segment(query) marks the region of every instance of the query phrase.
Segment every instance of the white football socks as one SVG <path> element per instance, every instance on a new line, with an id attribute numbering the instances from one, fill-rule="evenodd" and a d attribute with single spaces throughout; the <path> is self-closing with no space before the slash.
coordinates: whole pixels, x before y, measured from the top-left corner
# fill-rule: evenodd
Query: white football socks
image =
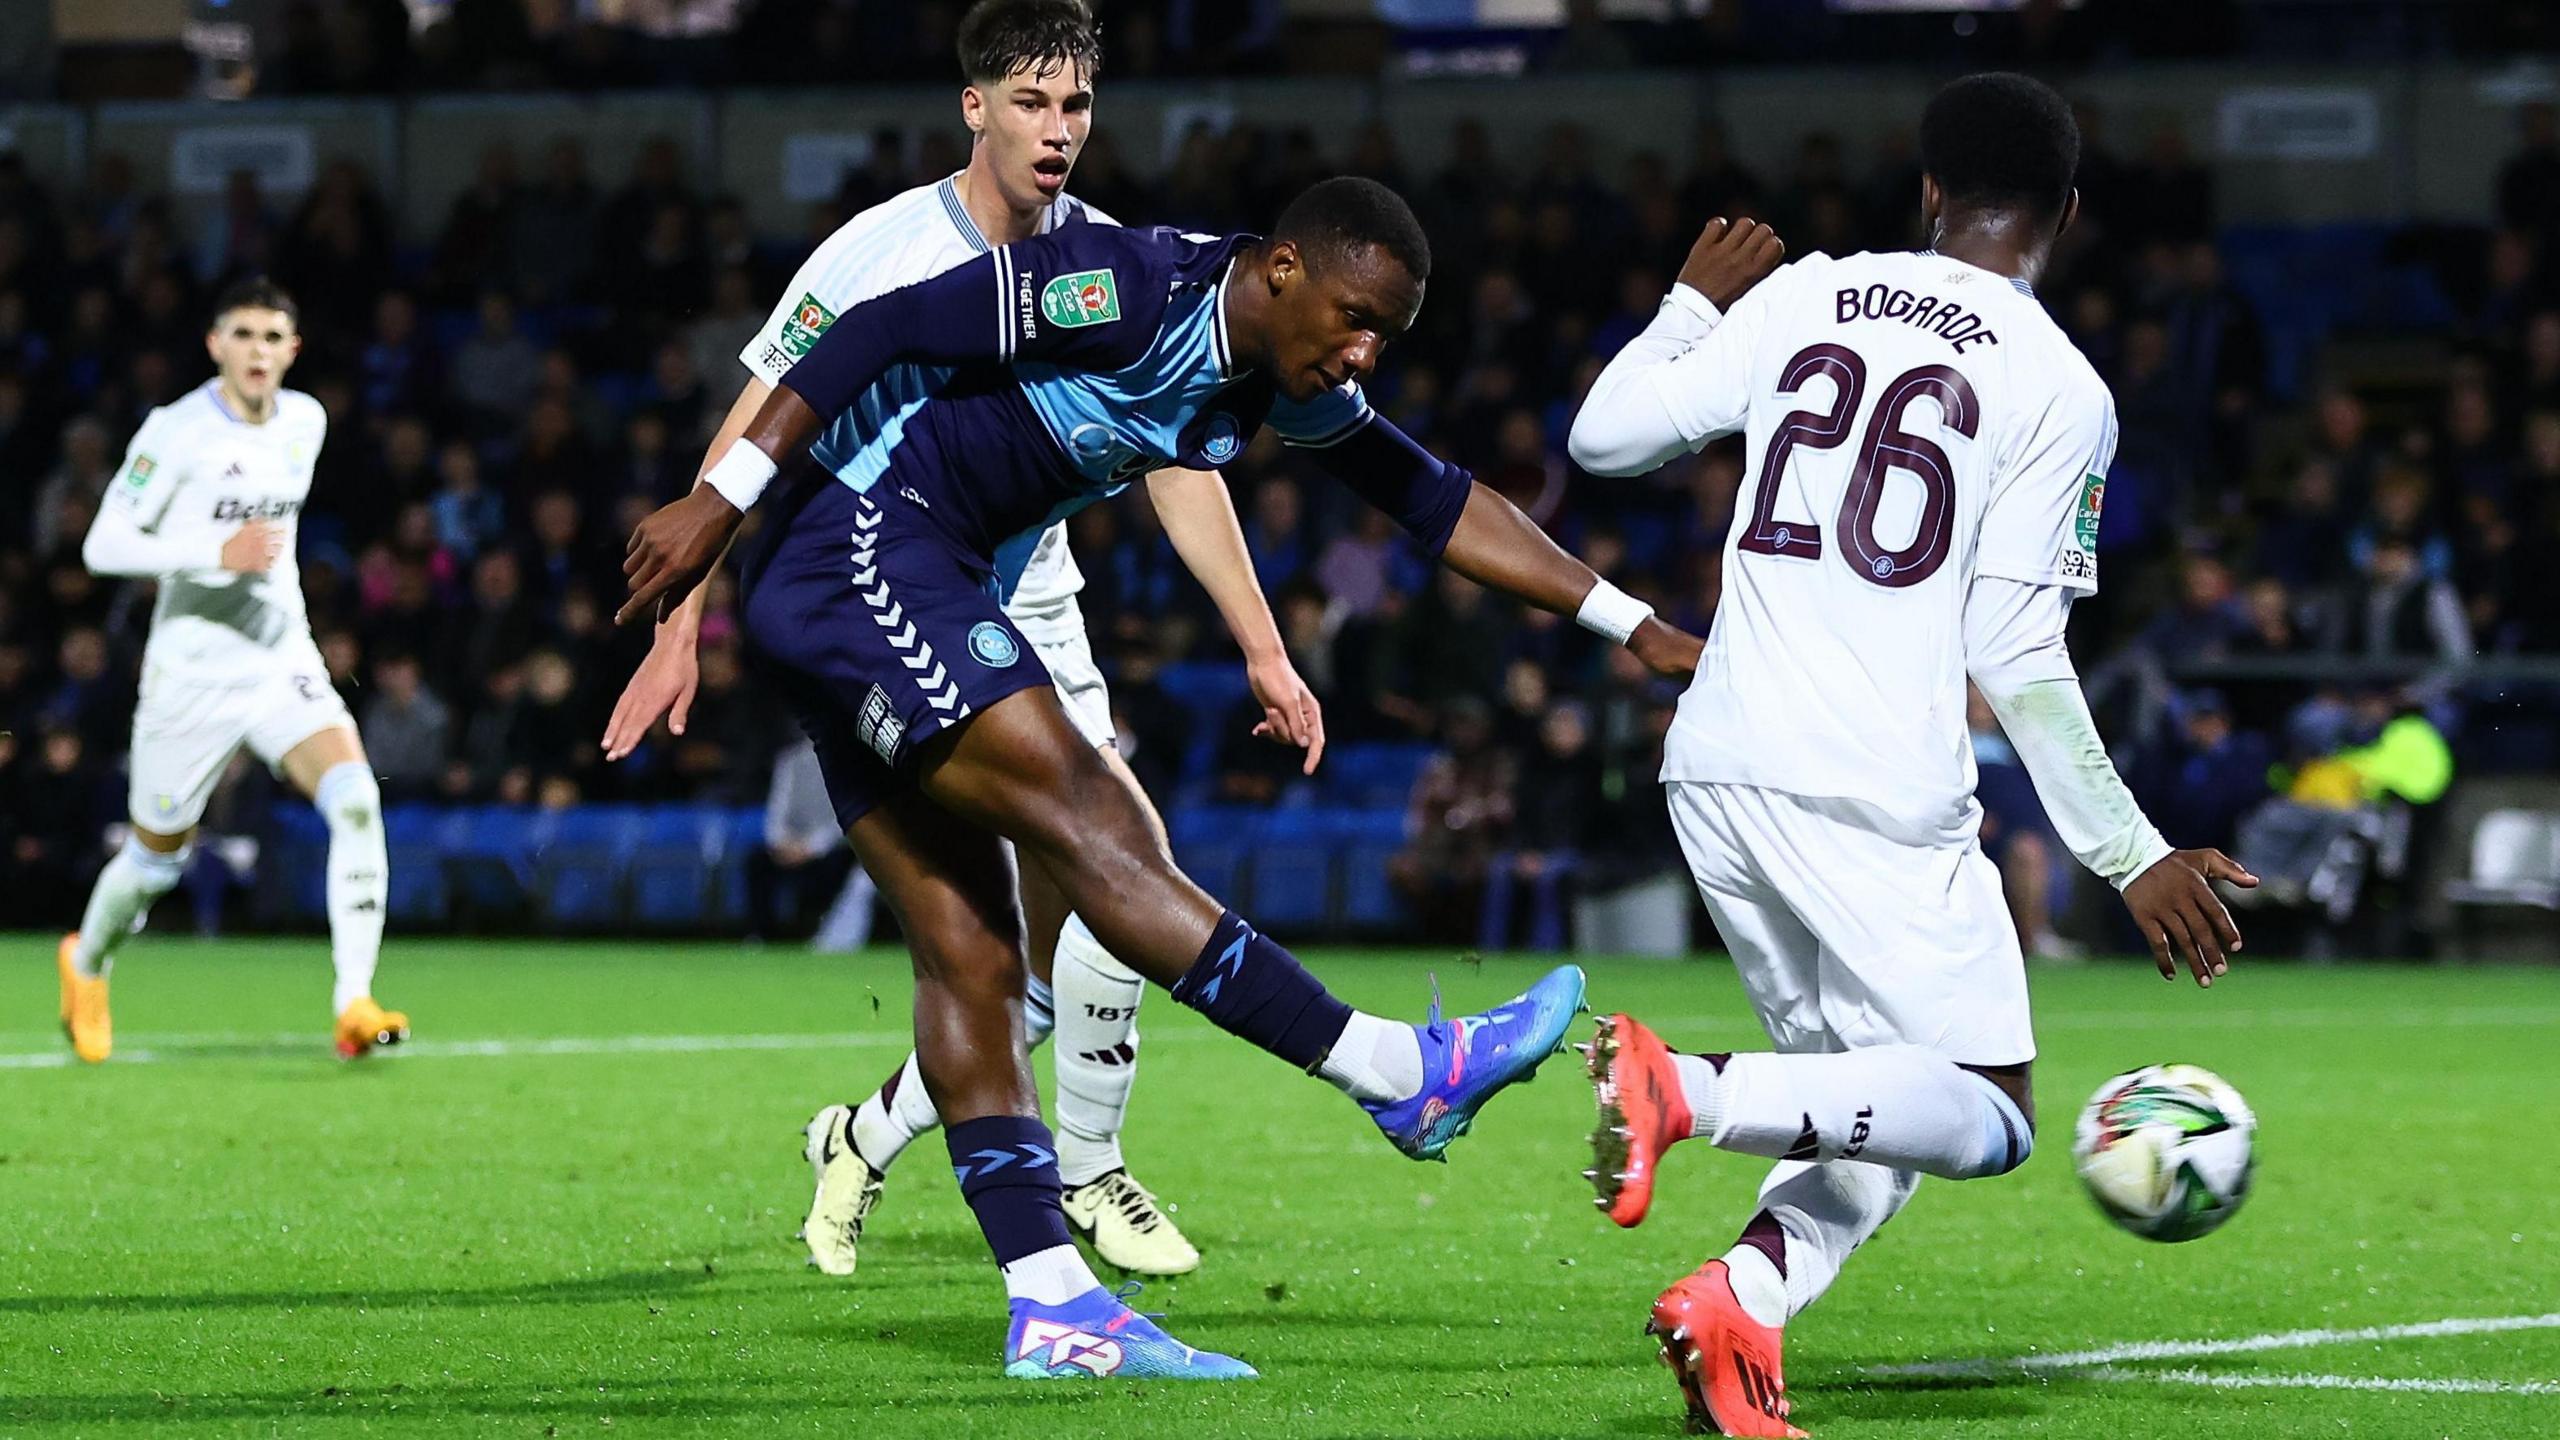
<path id="1" fill-rule="evenodd" d="M 893 1081 L 857 1104 L 850 1128 L 855 1150 L 877 1172 L 885 1172 L 910 1143 L 939 1126 L 938 1117 L 925 1087 L 916 1056 L 911 1052 Z"/>
<path id="2" fill-rule="evenodd" d="M 1098 1281 L 1075 1245 L 1070 1243 L 1035 1252 L 1000 1267 L 1009 1299 L 1024 1300 L 1043 1305 L 1060 1305 L 1099 1287 Z"/>
<path id="3" fill-rule="evenodd" d="M 1412 1025 L 1354 1011 L 1340 1039 L 1320 1063 L 1317 1074 L 1356 1100 L 1372 1103 L 1393 1103 L 1414 1097 L 1423 1089 L 1423 1071 L 1419 1037 Z"/>
<path id="4" fill-rule="evenodd" d="M 388 884 L 387 851 L 378 785 L 367 763 L 347 760 L 321 774 L 313 799 L 329 830 L 326 896 L 334 968 L 333 1015 L 343 1013 L 352 1001 L 370 995 L 384 929 Z"/>
<path id="5" fill-rule="evenodd" d="M 1086 1184 L 1125 1166 L 1120 1140 L 1136 1072 L 1138 1011 L 1145 988 L 1144 980 L 1105 951 L 1079 917 L 1070 916 L 1058 938 L 1053 969 L 1055 1019 L 1056 1143 L 1061 1180 L 1068 1188 Z"/>
<path id="6" fill-rule="evenodd" d="M 180 883 L 192 846 L 167 854 L 146 849 L 136 837 L 129 837 L 100 873 L 85 908 L 74 952 L 74 964 L 85 977 L 96 978 L 109 973 L 114 950 L 128 937 L 139 930 L 152 903 Z"/>
<path id="7" fill-rule="evenodd" d="M 1680 1054 L 1674 1060 L 1684 1096 L 1694 1115 L 1693 1133 L 1721 1148 L 1770 1158 L 1816 1161 L 1851 1160 L 1956 1179 L 1980 1178 L 2013 1170 L 2032 1150 L 2032 1133 L 2014 1103 L 1990 1081 L 1919 1045 L 1895 1045 L 1819 1054 L 1736 1053 L 1719 1067 L 1707 1057 Z"/>
<path id="8" fill-rule="evenodd" d="M 869 1095 L 856 1106 L 850 1129 L 855 1149 L 876 1173 L 884 1173 L 910 1143 L 940 1127 L 940 1120 L 924 1084 L 916 1055 L 910 1052 L 894 1081 Z M 1048 1038 L 1054 1026 L 1054 1002 L 1050 986 L 1028 975 L 1024 1012 L 1027 1048 L 1036 1048 Z"/>
<path id="9" fill-rule="evenodd" d="M 1760 1189 L 1760 1204 L 1783 1233 L 1783 1273 L 1758 1244 L 1739 1243 L 1725 1257 L 1738 1298 L 1755 1321 L 1775 1327 L 1811 1305 L 1832 1285 L 1847 1258 L 1907 1202 L 1920 1180 L 1919 1173 L 1870 1164 L 1785 1161 L 1775 1167 Z"/>

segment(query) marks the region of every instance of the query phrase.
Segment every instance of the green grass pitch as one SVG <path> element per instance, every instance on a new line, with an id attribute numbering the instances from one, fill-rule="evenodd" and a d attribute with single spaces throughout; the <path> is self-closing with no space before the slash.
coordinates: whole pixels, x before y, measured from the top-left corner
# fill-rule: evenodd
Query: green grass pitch
<path id="1" fill-rule="evenodd" d="M 1445 1168 L 1396 1157 L 1347 1101 L 1216 1033 L 1160 995 L 1150 1000 L 1129 1153 L 1208 1256 L 1200 1274 L 1143 1296 L 1179 1336 L 1253 1360 L 1267 1378 L 1252 1386 L 1019 1385 L 996 1376 L 1004 1303 L 933 1139 L 896 1170 L 851 1283 L 807 1271 L 794 1235 L 808 1191 L 796 1130 L 819 1102 L 863 1094 L 906 1048 L 904 960 L 705 945 L 393 942 L 380 989 L 416 1019 L 413 1054 L 344 1066 L 326 1052 L 327 961 L 319 942 L 137 942 L 117 975 L 118 1061 L 97 1069 L 61 1066 L 49 940 L 0 939 L 0 1436 L 358 1433 L 955 1436 L 1673 1436 L 1681 1411 L 1639 1325 L 1656 1290 L 1724 1247 L 1748 1208 L 1761 1163 L 1686 1147 L 1642 1230 L 1608 1227 L 1581 1179 L 1591 1101 L 1570 1055 L 1491 1107 Z M 2128 962 L 2037 972 L 2042 1147 L 2017 1175 L 1965 1185 L 1932 1181 L 1789 1335 L 1796 1417 L 1818 1437 L 2517 1436 L 2560 1431 L 2560 1173 L 2549 1156 L 2553 1084 L 2560 1072 L 2560 971 L 2244 966 L 2207 994 Z M 2186 1247 L 2153 1246 L 2113 1232 L 2079 1192 L 2068 1161 L 2071 1116 L 2104 1075 L 2163 1058 L 2214 1066 L 2254 1101 L 2262 1120 L 2258 1193 L 2227 1230 Z M 1593 1003 L 1650 1016 L 1678 1043 L 1745 1048 L 1756 1041 L 1726 965 L 1592 962 Z M 1535 962 L 1327 952 L 1309 958 L 1355 1004 L 1418 1016 L 1434 967 L 1455 1011 L 1502 999 L 1539 971 Z M 1888 1367 L 1980 1360 L 1970 1374 L 1894 1375 Z M 2515 1323 L 2407 1335 L 2394 1327 L 2487 1318 Z M 2108 1352 L 2020 1369 L 2022 1356 Z"/>

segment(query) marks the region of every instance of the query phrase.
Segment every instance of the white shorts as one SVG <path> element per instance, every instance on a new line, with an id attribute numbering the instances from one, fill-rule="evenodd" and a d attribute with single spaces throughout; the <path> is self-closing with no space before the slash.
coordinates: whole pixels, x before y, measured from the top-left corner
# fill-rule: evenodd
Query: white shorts
<path id="1" fill-rule="evenodd" d="M 1772 1042 L 1783 1052 L 1824 1052 L 1901 1043 L 1924 1045 L 1961 1064 L 2021 1064 L 2035 1056 L 2022 954 L 1996 870 L 1973 840 L 1960 846 L 1911 844 L 1884 833 L 1876 812 L 1854 800 L 1805 797 L 1749 786 L 1673 781 L 1666 786 L 1674 826 L 1698 886 Z"/>
<path id="2" fill-rule="evenodd" d="M 230 758 L 244 746 L 270 768 L 299 743 L 326 729 L 354 724 L 344 704 L 329 682 L 316 652 L 290 661 L 262 679 L 246 683 L 212 683 L 190 680 L 147 665 L 133 726 L 129 806 L 134 824 L 158 834 L 175 834 L 195 827 Z"/>
<path id="3" fill-rule="evenodd" d="M 1070 721 L 1089 744 L 1099 748 L 1114 745 L 1115 731 L 1107 686 L 1092 653 L 1080 608 L 1070 599 L 1062 607 L 1033 616 L 1012 616 L 1047 669 Z"/>

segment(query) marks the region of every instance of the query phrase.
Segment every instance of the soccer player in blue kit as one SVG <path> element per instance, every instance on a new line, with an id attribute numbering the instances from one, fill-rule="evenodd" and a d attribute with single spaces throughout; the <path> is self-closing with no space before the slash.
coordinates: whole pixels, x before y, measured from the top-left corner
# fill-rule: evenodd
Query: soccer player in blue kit
<path id="1" fill-rule="evenodd" d="M 917 1048 L 961 1187 L 1003 1272 L 1011 1305 L 1005 1372 L 1016 1377 L 1251 1378 L 1249 1365 L 1182 1345 L 1101 1289 L 1070 1240 L 1060 1210 L 1058 1172 L 1021 1041 L 1022 940 L 1007 841 L 1039 858 L 1107 949 L 1220 1027 L 1343 1089 L 1409 1157 L 1436 1159 L 1489 1099 L 1554 1053 L 1583 996 L 1580 970 L 1562 966 L 1513 1000 L 1482 1014 L 1412 1026 L 1351 1010 L 1282 948 L 1181 875 L 1122 786 L 1077 734 L 1000 599 L 1044 527 L 1166 465 L 1218 469 L 1266 424 L 1461 573 L 1627 645 L 1658 674 L 1687 676 L 1702 647 L 1566 553 L 1500 495 L 1428 454 L 1367 405 L 1359 385 L 1417 314 L 1430 268 L 1429 244 L 1404 201 L 1373 181 L 1335 178 L 1312 187 L 1286 208 L 1269 238 L 1089 226 L 1040 235 L 852 307 L 798 361 L 698 489 L 645 519 L 629 545 L 624 623 L 676 604 L 706 575 L 780 467 L 856 403 L 895 407 L 876 439 L 825 477 L 783 488 L 743 569 L 743 625 L 757 664 L 814 738 L 840 820 L 911 939 Z"/>

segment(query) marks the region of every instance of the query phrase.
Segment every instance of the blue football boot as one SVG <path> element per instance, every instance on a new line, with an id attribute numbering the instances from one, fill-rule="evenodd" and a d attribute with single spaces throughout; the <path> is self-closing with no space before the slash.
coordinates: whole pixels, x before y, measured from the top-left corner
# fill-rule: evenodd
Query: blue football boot
<path id="1" fill-rule="evenodd" d="M 1129 1309 L 1122 1297 L 1136 1293 L 1133 1285 L 1116 1294 L 1098 1286 L 1060 1305 L 1042 1305 L 1018 1298 L 1010 1302 L 1011 1320 L 1005 1352 L 1007 1378 L 1035 1380 L 1068 1379 L 1248 1380 L 1260 1378 L 1252 1366 L 1226 1355 L 1199 1351 L 1171 1337 L 1146 1316 Z"/>
<path id="2" fill-rule="evenodd" d="M 1424 1072 L 1423 1090 L 1408 1100 L 1384 1103 L 1362 1102 L 1391 1143 L 1408 1156 L 1420 1160 L 1441 1159 L 1449 1144 L 1469 1129 L 1477 1112 L 1498 1092 L 1531 1076 L 1545 1060 L 1560 1050 L 1572 1018 L 1584 1008 L 1585 975 L 1577 965 L 1563 965 L 1550 972 L 1522 994 L 1483 1013 L 1444 1021 L 1436 984 L 1428 1023 L 1417 1027 Z"/>

